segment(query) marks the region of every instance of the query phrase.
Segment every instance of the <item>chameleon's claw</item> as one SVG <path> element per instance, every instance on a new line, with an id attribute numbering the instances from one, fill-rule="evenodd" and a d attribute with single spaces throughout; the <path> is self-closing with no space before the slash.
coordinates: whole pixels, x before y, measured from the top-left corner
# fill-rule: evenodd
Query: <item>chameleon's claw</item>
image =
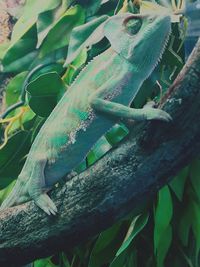
<path id="1" fill-rule="evenodd" d="M 55 216 L 58 211 L 56 205 L 54 203 L 46 193 L 44 193 L 34 198 L 34 200 L 37 206 L 39 206 L 43 211 L 49 215 L 53 214 L 53 216 L 54 214 Z"/>
<path id="2" fill-rule="evenodd" d="M 172 121 L 172 117 L 166 112 L 160 109 L 151 108 L 147 107 L 144 108 L 146 112 L 145 111 L 146 119 L 149 120 L 159 120 L 163 121 L 168 122 Z"/>

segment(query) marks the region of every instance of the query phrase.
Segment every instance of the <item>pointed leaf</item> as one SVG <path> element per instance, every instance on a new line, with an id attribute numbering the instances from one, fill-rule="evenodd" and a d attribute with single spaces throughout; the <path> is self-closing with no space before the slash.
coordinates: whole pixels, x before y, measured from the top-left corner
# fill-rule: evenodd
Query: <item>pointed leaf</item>
<path id="1" fill-rule="evenodd" d="M 10 46 L 6 52 L 2 60 L 3 70 L 4 71 L 8 72 L 9 71 L 15 71 L 19 72 L 25 70 L 26 70 L 27 64 L 30 65 L 32 61 L 30 60 L 29 55 L 33 53 L 35 57 L 34 51 L 36 47 L 37 41 L 37 35 L 36 26 L 34 25 L 22 38 L 15 43 Z M 15 66 L 13 67 L 11 69 L 11 66 Z"/>
<path id="2" fill-rule="evenodd" d="M 74 28 L 71 34 L 69 44 L 68 54 L 64 66 L 66 66 L 70 63 L 76 58 L 83 48 L 90 46 L 98 42 L 104 37 L 103 32 L 104 23 L 109 17 L 106 15 L 102 15 L 102 16 L 87 23 L 78 27 Z"/>
<path id="3" fill-rule="evenodd" d="M 193 213 L 192 208 L 190 202 L 185 208 L 183 212 L 183 214 L 180 219 L 180 222 L 178 228 L 178 234 L 179 238 L 184 246 L 186 247 L 188 244 L 189 237 L 189 233 L 191 228 L 193 217 Z"/>
<path id="4" fill-rule="evenodd" d="M 117 223 L 110 228 L 106 230 L 100 234 L 91 253 L 88 267 L 101 267 L 103 264 L 108 263 L 113 259 L 117 249 L 119 245 L 122 241 L 124 237 L 121 231 L 122 223 Z"/>
<path id="5" fill-rule="evenodd" d="M 159 242 L 159 246 L 157 247 L 156 260 L 157 264 L 156 267 L 164 267 L 164 261 L 166 257 L 168 251 L 172 240 L 172 228 L 169 224 L 163 233 L 161 237 Z"/>
<path id="6" fill-rule="evenodd" d="M 192 162 L 190 170 L 190 178 L 192 185 L 194 192 L 195 190 L 196 195 L 200 202 L 200 160 L 196 160 Z"/>
<path id="7" fill-rule="evenodd" d="M 109 266 L 110 267 L 137 267 L 137 254 L 135 249 L 131 248 L 131 249 L 124 250 L 120 255 L 113 260 Z"/>
<path id="8" fill-rule="evenodd" d="M 189 168 L 188 166 L 186 167 L 180 171 L 178 175 L 175 177 L 173 179 L 170 183 L 171 184 L 169 184 L 172 189 L 176 195 L 179 200 L 182 201 L 185 185 L 186 180 L 189 172 Z"/>
<path id="9" fill-rule="evenodd" d="M 55 9 L 61 2 L 61 0 L 47 0 L 43 1 L 37 0 L 31 1 L 33 0 L 27 0 L 24 9 L 23 14 L 17 22 L 14 27 L 12 33 L 12 39 L 11 37 L 12 43 L 13 43 L 20 39 L 36 22 L 38 14 L 39 14 L 48 10 Z"/>
<path id="10" fill-rule="evenodd" d="M 164 232 L 165 232 L 169 225 L 171 221 L 173 212 L 173 207 L 171 195 L 169 190 L 168 186 L 164 186 L 159 192 L 158 194 L 158 198 L 157 207 L 156 205 L 154 220 L 155 220 L 154 233 L 154 245 L 155 255 L 159 248 L 159 244 Z"/>
<path id="11" fill-rule="evenodd" d="M 76 5 L 65 12 L 64 14 L 51 29 L 48 33 L 41 46 L 40 56 L 42 57 L 52 51 L 63 47 L 67 45 L 68 45 L 71 32 L 74 27 L 79 25 L 83 23 L 85 19 L 85 16 L 84 11 L 80 6 Z"/>
<path id="12" fill-rule="evenodd" d="M 116 256 L 119 256 L 123 251 L 127 249 L 133 240 L 136 236 L 144 227 L 147 224 L 149 215 L 147 213 L 140 215 L 136 217 L 135 217 L 130 226 L 128 231 L 130 232 L 129 236 L 128 236 L 119 249 L 116 254 Z"/>

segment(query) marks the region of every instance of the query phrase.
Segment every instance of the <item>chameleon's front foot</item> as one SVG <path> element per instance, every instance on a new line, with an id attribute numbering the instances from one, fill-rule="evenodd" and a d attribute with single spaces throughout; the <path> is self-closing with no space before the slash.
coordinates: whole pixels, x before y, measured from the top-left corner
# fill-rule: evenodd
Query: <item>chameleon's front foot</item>
<path id="1" fill-rule="evenodd" d="M 57 211 L 58 211 L 56 205 L 54 203 L 46 193 L 43 193 L 39 195 L 34 197 L 33 199 L 37 206 L 39 206 L 43 211 L 49 215 L 54 214 L 52 215 L 56 215 Z"/>
<path id="2" fill-rule="evenodd" d="M 160 109 L 156 109 L 148 106 L 145 106 L 143 109 L 144 112 L 144 116 L 146 120 L 159 120 L 168 122 L 172 121 L 172 117 L 166 112 Z"/>

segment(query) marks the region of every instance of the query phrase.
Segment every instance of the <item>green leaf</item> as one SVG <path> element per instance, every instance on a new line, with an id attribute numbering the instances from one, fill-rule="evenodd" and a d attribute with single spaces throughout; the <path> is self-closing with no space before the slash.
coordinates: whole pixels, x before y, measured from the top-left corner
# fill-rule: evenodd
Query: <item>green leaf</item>
<path id="1" fill-rule="evenodd" d="M 184 247 L 185 245 L 185 248 L 188 244 L 189 237 L 189 233 L 191 228 L 193 217 L 192 208 L 190 203 L 186 205 L 183 211 L 183 215 L 181 216 L 179 225 L 178 226 L 178 235 Z"/>
<path id="2" fill-rule="evenodd" d="M 37 116 L 34 123 L 33 128 L 32 134 L 31 137 L 31 142 L 32 144 L 34 140 L 42 126 L 46 120 L 46 118 L 44 118 Z"/>
<path id="3" fill-rule="evenodd" d="M 43 259 L 41 259 L 34 261 L 34 267 L 58 267 L 58 266 L 52 263 L 50 259 L 51 259 L 50 256 L 49 258 Z"/>
<path id="4" fill-rule="evenodd" d="M 8 186 L 1 190 L 0 191 L 0 206 L 3 201 L 9 194 L 12 190 L 15 184 L 16 180 L 12 181 L 14 182 L 11 182 Z"/>
<path id="5" fill-rule="evenodd" d="M 76 58 L 68 67 L 66 72 L 63 77 L 63 81 L 68 85 L 70 85 L 75 78 L 76 76 L 80 71 L 80 67 L 86 62 L 87 58 L 87 50 L 85 49 L 83 49 L 79 55 Z"/>
<path id="6" fill-rule="evenodd" d="M 53 27 L 51 26 L 55 23 L 56 17 L 55 19 L 55 14 L 54 10 L 50 10 L 39 14 L 37 21 L 38 36 L 38 40 L 37 47 L 40 47 L 41 44 L 51 28 Z"/>
<path id="7" fill-rule="evenodd" d="M 66 253 L 61 252 L 60 255 L 61 260 L 62 264 L 61 266 L 66 267 L 70 267 L 71 266 L 66 255 L 64 254 Z"/>
<path id="8" fill-rule="evenodd" d="M 1 43 L 0 46 L 0 60 L 3 58 L 6 52 L 10 45 L 10 42 L 3 42 L 5 43 Z"/>
<path id="9" fill-rule="evenodd" d="M 33 0 L 27 0 L 26 3 L 23 13 L 23 14 L 17 22 L 14 27 L 12 32 L 12 36 L 11 40 L 13 44 L 14 43 L 22 37 L 25 33 L 29 31 L 32 26 L 36 23 L 37 18 L 39 14 L 49 10 L 55 9 L 61 2 L 61 0 L 47 0 L 43 1 L 37 0 L 31 1 Z"/>
<path id="10" fill-rule="evenodd" d="M 7 73 L 10 72 L 15 73 L 19 73 L 27 70 L 33 61 L 37 56 L 38 52 L 36 51 L 32 51 L 34 52 L 31 52 L 9 64 L 4 66 L 3 71 L 3 72 Z"/>
<path id="11" fill-rule="evenodd" d="M 15 179 L 16 179 L 21 170 L 23 163 L 22 158 L 26 155 L 30 148 L 30 132 L 26 131 L 20 131 L 9 138 L 8 142 L 5 147 L 3 147 L 0 151 L 0 189 L 3 189 Z"/>
<path id="12" fill-rule="evenodd" d="M 188 244 L 189 234 L 190 231 L 193 218 L 191 207 L 190 203 L 189 205 L 186 205 L 185 210 L 185 211 L 182 216 L 181 216 L 179 225 L 178 226 L 178 234 L 181 241 L 184 247 L 185 245 L 185 248 Z"/>
<path id="13" fill-rule="evenodd" d="M 12 79 L 7 86 L 6 91 L 6 105 L 9 106 L 17 102 L 21 93 L 23 83 L 26 77 L 27 73 L 28 72 L 24 72 L 20 73 L 13 78 Z"/>
<path id="14" fill-rule="evenodd" d="M 51 29 L 48 33 L 41 46 L 40 54 L 40 58 L 52 51 L 63 47 L 67 45 L 68 45 L 71 32 L 74 27 L 83 23 L 85 19 L 85 17 L 84 10 L 78 5 L 76 5 L 65 12 L 64 14 Z"/>
<path id="15" fill-rule="evenodd" d="M 109 130 L 106 134 L 106 138 L 108 141 L 112 146 L 116 144 L 122 140 L 129 132 L 128 128 L 125 125 L 121 124 L 117 124 L 110 129 L 112 130 Z"/>
<path id="16" fill-rule="evenodd" d="M 192 208 L 192 213 L 193 211 L 192 218 L 192 228 L 196 241 L 196 252 L 197 256 L 200 250 L 200 203 L 197 203 L 194 201 L 191 202 Z"/>
<path id="17" fill-rule="evenodd" d="M 100 267 L 104 264 L 108 263 L 114 258 L 116 251 L 118 248 L 124 237 L 121 230 L 122 224 L 123 223 L 117 223 L 110 228 L 100 234 L 91 253 L 89 262 L 88 267 Z"/>
<path id="18" fill-rule="evenodd" d="M 159 192 L 158 195 L 158 201 L 156 206 L 154 218 L 155 222 L 154 229 L 154 248 L 155 254 L 156 256 L 157 252 L 159 249 L 160 240 L 162 239 L 163 235 L 168 227 L 171 221 L 173 212 L 173 205 L 171 195 L 168 186 L 164 186 Z"/>
<path id="19" fill-rule="evenodd" d="M 181 201 L 182 201 L 185 185 L 186 180 L 189 172 L 189 168 L 188 166 L 186 167 L 180 171 L 178 175 L 175 177 L 173 179 L 170 183 L 171 184 L 169 184 L 172 189 L 176 195 L 180 202 Z"/>
<path id="20" fill-rule="evenodd" d="M 82 3 L 81 3 L 84 7 L 86 10 L 87 17 L 89 17 L 95 15 L 95 14 L 99 9 L 101 5 L 101 2 L 103 1 L 99 0 L 85 0 L 87 1 L 82 1 Z"/>
<path id="21" fill-rule="evenodd" d="M 117 257 L 113 260 L 109 266 L 110 267 L 137 267 L 137 257 L 136 250 L 132 248 L 125 250 Z"/>
<path id="22" fill-rule="evenodd" d="M 75 172 L 80 173 L 84 171 L 87 167 L 86 160 L 85 160 L 79 164 L 75 169 Z"/>
<path id="23" fill-rule="evenodd" d="M 92 164 L 102 157 L 105 153 L 109 151 L 112 147 L 108 142 L 105 137 L 106 136 L 104 136 L 100 138 L 95 145 L 91 151 L 89 152 L 87 158 L 89 166 L 90 165 Z"/>
<path id="24" fill-rule="evenodd" d="M 103 29 L 104 23 L 109 17 L 106 15 L 104 15 L 100 17 L 80 26 L 73 29 L 71 34 L 69 44 L 68 53 L 64 66 L 66 66 L 72 62 L 80 53 L 82 49 L 88 46 L 90 46 L 98 42 L 104 37 L 103 33 Z"/>
<path id="25" fill-rule="evenodd" d="M 23 115 L 20 122 L 20 120 L 15 121 L 12 125 L 10 129 L 9 133 L 11 133 L 21 128 L 21 125 L 23 125 L 26 130 L 26 123 L 31 121 L 35 116 L 35 114 L 31 109 L 27 111 L 26 111 Z M 19 113 L 18 109 L 16 109 L 15 112 L 15 114 Z M 28 129 L 29 131 L 29 128 Z"/>
<path id="26" fill-rule="evenodd" d="M 41 75 L 37 78 L 29 83 L 27 87 L 28 99 L 29 105 L 34 112 L 38 115 L 43 117 L 47 117 L 50 114 L 52 110 L 56 105 L 58 101 L 64 93 L 65 91 L 65 86 L 62 80 L 59 75 L 55 72 L 50 72 Z"/>
<path id="27" fill-rule="evenodd" d="M 164 261 L 166 257 L 168 251 L 172 240 L 172 228 L 169 224 L 163 233 L 161 238 L 160 239 L 158 248 L 157 246 L 156 260 L 157 264 L 156 267 L 164 267 Z"/>
<path id="28" fill-rule="evenodd" d="M 3 70 L 3 71 L 8 72 L 15 71 L 20 72 L 26 70 L 28 66 L 32 63 L 31 58 L 33 61 L 33 55 L 34 57 L 37 52 L 33 50 L 35 50 L 37 42 L 37 34 L 36 27 L 34 24 L 29 31 L 25 34 L 24 34 L 22 38 L 10 46 L 6 52 L 2 60 Z"/>
<path id="29" fill-rule="evenodd" d="M 131 224 L 128 230 L 128 235 L 127 235 L 125 240 L 119 249 L 116 254 L 116 256 L 119 256 L 122 252 L 128 248 L 131 243 L 138 234 L 144 227 L 147 224 L 149 215 L 146 213 L 135 217 L 131 223 Z"/>
<path id="30" fill-rule="evenodd" d="M 190 174 L 189 174 L 192 186 L 195 193 L 200 203 L 200 160 L 196 160 L 192 162 L 190 169 Z"/>

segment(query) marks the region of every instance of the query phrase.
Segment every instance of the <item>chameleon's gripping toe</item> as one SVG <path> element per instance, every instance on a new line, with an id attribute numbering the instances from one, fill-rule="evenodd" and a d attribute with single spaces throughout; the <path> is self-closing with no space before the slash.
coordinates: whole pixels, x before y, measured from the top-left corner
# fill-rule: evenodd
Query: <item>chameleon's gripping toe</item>
<path id="1" fill-rule="evenodd" d="M 157 109 L 149 107 L 144 107 L 143 109 L 145 112 L 144 111 L 145 117 L 148 120 L 159 120 L 163 121 L 168 122 L 172 121 L 172 117 L 166 112 L 160 109 Z"/>
<path id="2" fill-rule="evenodd" d="M 54 203 L 46 193 L 43 193 L 41 194 L 36 197 L 34 197 L 34 200 L 37 206 L 39 206 L 43 211 L 49 215 L 56 215 L 57 211 L 58 211 L 56 205 Z"/>

